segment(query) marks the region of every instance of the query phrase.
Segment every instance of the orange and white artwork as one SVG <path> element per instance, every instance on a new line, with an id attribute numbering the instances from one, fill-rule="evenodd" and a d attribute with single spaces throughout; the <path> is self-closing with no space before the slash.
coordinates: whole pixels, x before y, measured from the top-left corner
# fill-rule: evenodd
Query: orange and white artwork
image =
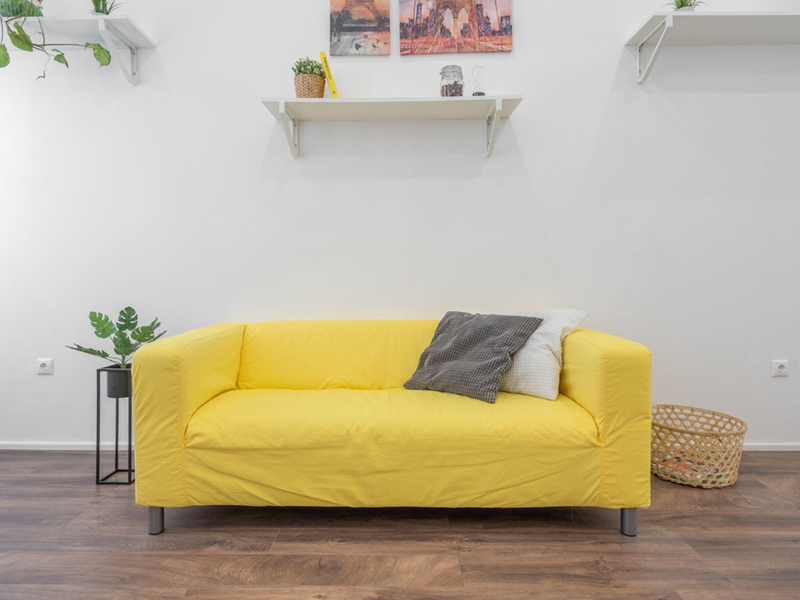
<path id="1" fill-rule="evenodd" d="M 331 0 L 330 11 L 330 55 L 335 56 L 374 56 L 389 55 L 391 48 L 390 21 L 390 0 Z"/>

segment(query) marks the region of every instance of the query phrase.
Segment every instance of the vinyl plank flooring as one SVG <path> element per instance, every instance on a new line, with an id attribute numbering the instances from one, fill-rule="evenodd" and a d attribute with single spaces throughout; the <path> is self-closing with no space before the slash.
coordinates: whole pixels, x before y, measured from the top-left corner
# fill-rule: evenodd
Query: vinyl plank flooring
<path id="1" fill-rule="evenodd" d="M 599 554 L 593 556 L 560 553 L 530 552 L 510 555 L 493 555 L 482 557 L 471 555 L 460 555 L 465 587 L 482 586 L 488 589 L 497 581 L 520 586 L 533 586 L 536 590 L 557 588 L 570 589 L 577 596 L 582 589 L 625 589 L 653 593 L 660 593 L 671 588 L 675 577 L 675 565 L 680 565 L 680 579 L 706 585 L 731 586 L 725 576 L 707 568 L 703 561 L 695 558 L 667 561 L 653 558 L 651 563 L 644 564 L 633 554 L 628 556 Z"/>
<path id="2" fill-rule="evenodd" d="M 678 593 L 681 600 L 797 600 L 800 596 L 800 592 L 795 592 L 785 589 L 776 589 L 749 587 L 739 587 L 722 590 L 717 590 L 701 587 L 689 589 L 680 589 Z"/>
<path id="3" fill-rule="evenodd" d="M 354 556 L 239 554 L 205 554 L 189 553 L 181 555 L 153 553 L 38 553 L 24 554 L 21 559 L 4 568 L 0 575 L 0 584 L 19 584 L 34 581 L 47 585 L 57 584 L 119 586 L 132 586 L 145 580 L 149 586 L 159 587 L 260 585 L 265 586 L 300 586 L 304 585 L 446 587 L 463 586 L 460 566 L 456 557 L 431 555 Z"/>
<path id="4" fill-rule="evenodd" d="M 709 535 L 706 531 L 688 532 L 683 533 L 681 537 L 690 546 L 703 558 L 737 561 L 743 559 L 748 560 L 754 556 L 754 548 L 758 549 L 757 555 L 759 559 L 769 559 L 773 557 L 778 561 L 782 560 L 785 556 L 795 557 L 795 561 L 800 565 L 800 535 L 792 531 L 753 532 L 740 530 L 736 536 L 720 535 Z"/>
<path id="5" fill-rule="evenodd" d="M 465 509 L 449 511 L 449 524 L 455 529 L 468 531 L 477 530 L 520 530 L 564 532 L 580 530 L 605 530 L 619 527 L 619 511 L 596 508 L 552 508 L 548 509 L 509 509 L 501 510 L 479 509 Z"/>
<path id="6" fill-rule="evenodd" d="M 312 509 L 305 508 L 251 507 L 221 507 L 196 507 L 172 509 L 167 510 L 168 526 L 209 527 L 256 527 L 302 529 L 318 530 L 323 529 L 335 530 L 358 529 L 420 529 L 448 527 L 448 511 L 432 509 L 351 509 L 332 508 Z"/>
<path id="7" fill-rule="evenodd" d="M 94 486 L 94 454 L 82 452 L 0 452 L 0 600 L 262 600 L 487 600 L 576 600 L 764 600 L 800 598 L 800 453 L 745 453 L 737 485 L 719 490 L 697 490 L 652 478 L 652 509 L 641 510 L 638 538 L 620 536 L 617 510 L 577 508 L 507 510 L 341 509 L 198 507 L 166 510 L 167 531 L 158 537 L 146 535 L 146 509 L 135 504 L 133 486 Z"/>
<path id="8" fill-rule="evenodd" d="M 17 526 L 9 528 L 0 535 L 0 552 L 45 553 L 57 548 L 59 552 L 95 552 L 99 550 L 114 552 L 208 553 L 218 554 L 243 552 L 248 553 L 268 553 L 277 533 L 276 529 L 253 529 L 249 531 L 227 528 L 205 528 L 199 531 L 188 528 L 171 528 L 169 536 L 156 536 L 142 535 L 142 528 L 146 526 L 146 521 L 138 519 L 135 527 L 107 527 L 103 529 L 84 530 L 74 523 L 64 527 L 52 528 L 45 532 L 32 532 L 27 528 Z"/>
<path id="9" fill-rule="evenodd" d="M 466 588 L 384 588 L 320 587 L 309 586 L 300 588 L 237 587 L 233 588 L 206 590 L 190 589 L 183 600 L 383 600 L 582 600 L 586 599 L 597 600 L 683 600 L 676 592 L 627 592 L 621 589 L 606 590 L 600 589 L 592 590 L 590 595 L 576 595 L 575 589 L 540 591 L 542 590 L 498 584 L 489 589 L 481 588 L 474 589 Z"/>
<path id="10" fill-rule="evenodd" d="M 188 591 L 184 588 L 160 588 L 156 589 L 147 587 L 124 588 L 116 587 L 61 585 L 19 584 L 21 585 L 0 585 L 0 597 L 4 600 L 162 600 L 182 600 Z"/>
<path id="11" fill-rule="evenodd" d="M 431 531 L 427 530 L 351 530 L 340 532 L 305 530 L 281 530 L 271 549 L 271 553 L 284 554 L 469 554 L 480 556 L 491 554 L 505 555 L 523 552 L 541 552 L 549 554 L 569 553 L 574 554 L 636 556 L 643 553 L 652 556 L 670 557 L 678 553 L 700 557 L 691 546 L 674 534 L 664 530 L 652 531 L 640 538 L 632 539 L 610 536 L 606 532 L 568 531 L 549 531 L 537 532 L 530 530 L 523 532 L 506 530 L 457 532 L 450 530 Z"/>

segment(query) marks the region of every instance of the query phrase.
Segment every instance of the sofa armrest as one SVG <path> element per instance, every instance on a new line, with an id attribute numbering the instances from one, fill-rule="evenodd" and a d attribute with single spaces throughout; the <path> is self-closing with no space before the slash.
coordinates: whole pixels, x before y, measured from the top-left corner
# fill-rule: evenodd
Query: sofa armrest
<path id="1" fill-rule="evenodd" d="M 649 505 L 649 477 L 651 410 L 651 355 L 649 350 L 640 344 L 599 332 L 581 329 L 565 338 L 563 353 L 563 366 L 560 391 L 588 411 L 595 419 L 598 429 L 599 442 L 603 448 L 602 481 L 598 505 L 613 508 L 632 508 Z"/>
<path id="2" fill-rule="evenodd" d="M 190 504 L 186 491 L 183 451 L 185 430 L 192 415 L 205 403 L 219 394 L 236 387 L 245 325 L 216 325 L 157 341 L 142 348 L 135 354 L 132 367 L 137 495 L 137 503 L 150 506 L 184 506 Z"/>

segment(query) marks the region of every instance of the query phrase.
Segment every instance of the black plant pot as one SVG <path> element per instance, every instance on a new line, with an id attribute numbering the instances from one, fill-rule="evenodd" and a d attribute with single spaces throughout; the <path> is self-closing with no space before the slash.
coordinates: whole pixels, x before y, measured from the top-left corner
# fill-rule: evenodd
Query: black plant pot
<path id="1" fill-rule="evenodd" d="M 130 378 L 131 371 L 129 368 L 123 369 L 119 367 L 111 367 L 107 372 L 107 398 L 125 398 L 130 396 L 131 383 Z"/>

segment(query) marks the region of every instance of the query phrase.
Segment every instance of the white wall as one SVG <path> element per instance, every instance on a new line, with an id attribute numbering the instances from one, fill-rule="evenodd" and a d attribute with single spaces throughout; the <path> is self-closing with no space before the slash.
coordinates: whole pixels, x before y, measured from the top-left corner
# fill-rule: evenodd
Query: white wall
<path id="1" fill-rule="evenodd" d="M 592 312 L 586 325 L 643 342 L 654 352 L 654 402 L 697 404 L 737 415 L 750 423 L 749 443 L 800 444 L 800 318 L 798 166 L 800 155 L 800 47 L 666 49 L 648 84 L 636 85 L 634 55 L 622 43 L 661 1 L 515 2 L 515 52 L 509 56 L 403 57 L 349 59 L 331 61 L 344 96 L 427 96 L 438 92 L 438 68 L 450 63 L 486 65 L 488 93 L 524 93 L 525 101 L 504 130 L 493 159 L 482 156 L 483 124 L 312 124 L 303 131 L 303 159 L 291 159 L 281 130 L 258 100 L 293 93 L 290 66 L 298 56 L 313 55 L 327 46 L 327 0 L 239 1 L 222 16 L 219 2 L 129 0 L 123 9 L 147 28 L 160 47 L 141 56 L 142 86 L 132 89 L 112 66 L 100 71 L 87 53 L 70 54 L 70 72 L 52 64 L 45 82 L 35 82 L 41 60 L 15 52 L 12 66 L 0 73 L 0 202 L 0 445 L 90 444 L 94 436 L 93 359 L 65 350 L 65 343 L 95 343 L 85 315 L 91 310 L 115 311 L 130 303 L 146 317 L 159 316 L 172 334 L 216 322 L 278 319 L 439 317 L 447 309 L 582 307 Z M 800 9 L 800 2 L 713 0 L 713 9 Z M 84 14 L 89 0 L 48 4 L 49 14 Z M 772 358 L 791 359 L 789 379 L 770 378 Z M 36 377 L 35 359 L 53 356 L 56 376 Z"/>

